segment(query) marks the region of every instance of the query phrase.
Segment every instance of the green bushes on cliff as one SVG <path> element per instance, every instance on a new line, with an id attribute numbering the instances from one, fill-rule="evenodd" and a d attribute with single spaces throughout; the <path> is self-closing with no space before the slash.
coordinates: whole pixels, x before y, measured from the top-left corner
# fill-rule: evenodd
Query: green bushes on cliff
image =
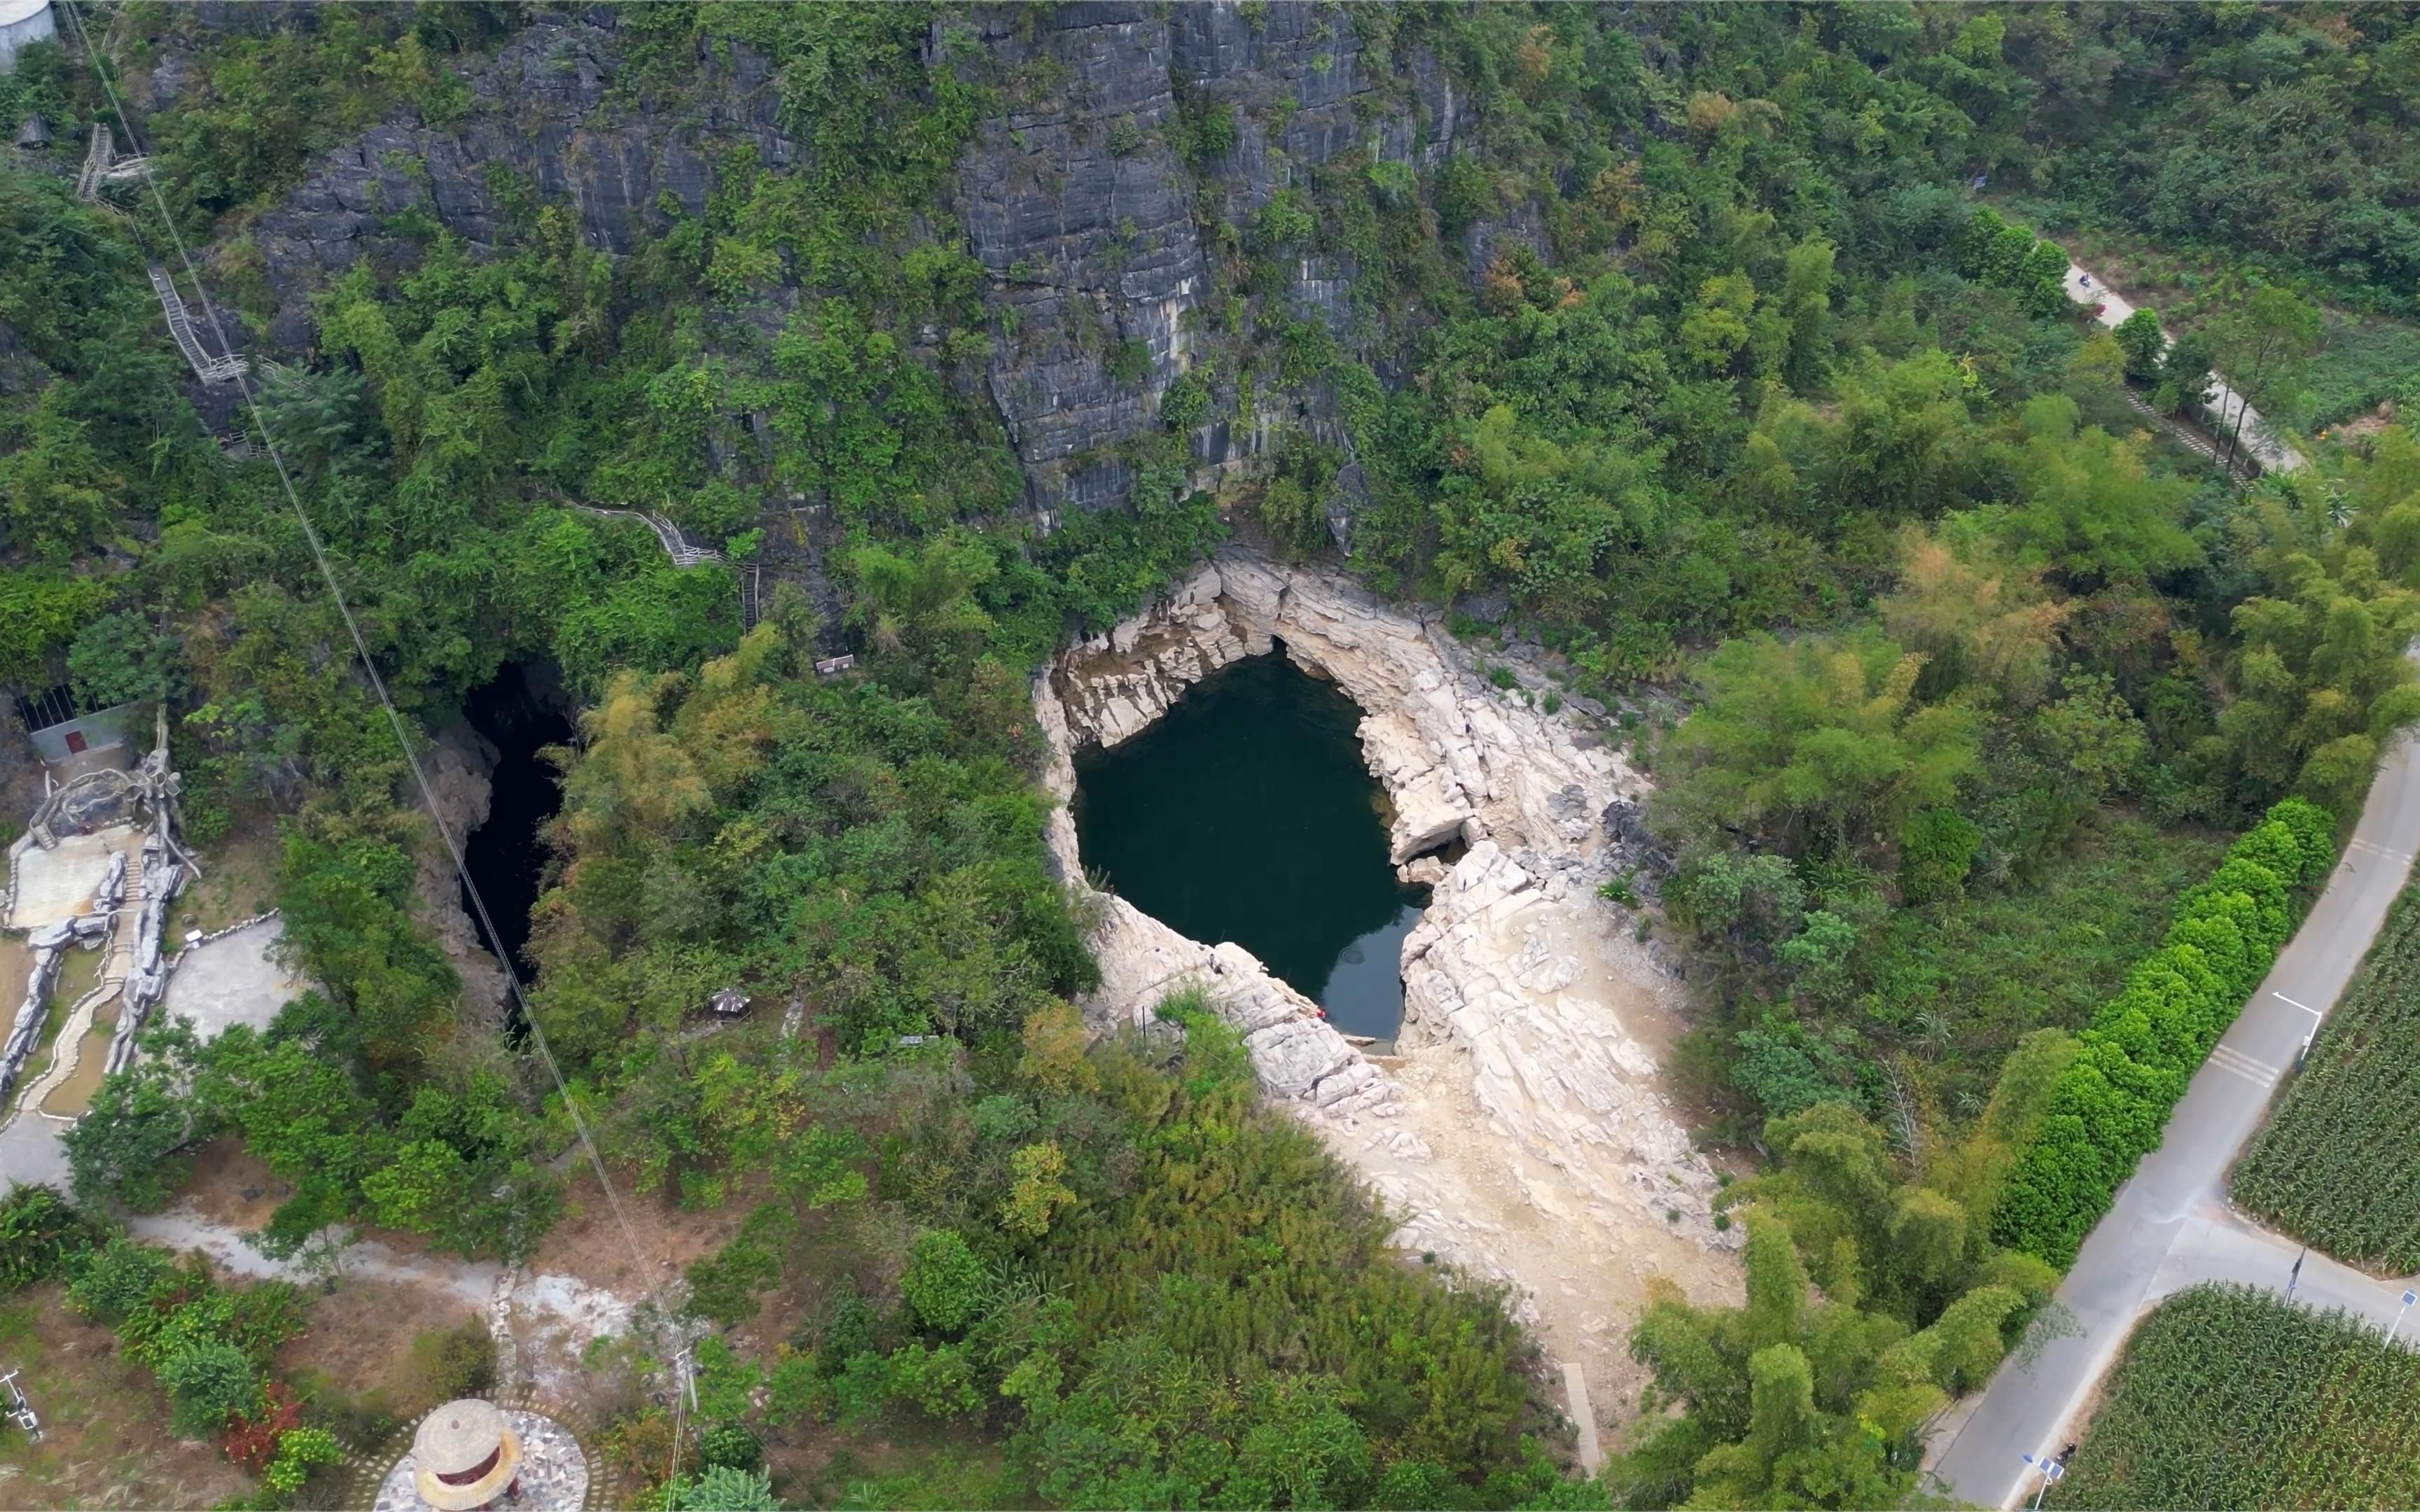
<path id="1" fill-rule="evenodd" d="M 2192 1076 L 2268 969 L 2292 928 L 2304 891 L 2324 879 L 2335 857 L 2334 821 L 2304 800 L 2288 799 L 2273 808 L 2264 823 L 2239 841 L 2211 878 L 2183 896 L 2164 947 L 2134 967 L 2125 989 L 2081 1035 L 2082 1051 L 2051 1088 L 2039 1130 L 2011 1172 L 1991 1219 L 1994 1240 L 2065 1268 L 2141 1155 L 2156 1147 L 2168 1116 Z"/>

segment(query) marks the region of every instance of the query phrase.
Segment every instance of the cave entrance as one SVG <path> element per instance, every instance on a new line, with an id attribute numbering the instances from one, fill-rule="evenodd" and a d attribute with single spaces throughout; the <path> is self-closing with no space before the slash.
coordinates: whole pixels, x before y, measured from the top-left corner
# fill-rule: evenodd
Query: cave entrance
<path id="1" fill-rule="evenodd" d="M 492 938 L 465 896 L 464 903 L 485 948 L 521 969 L 546 856 L 542 830 L 562 806 L 559 774 L 538 755 L 545 747 L 570 743 L 574 733 L 570 719 L 537 690 L 554 686 L 551 669 L 507 664 L 493 680 L 467 695 L 462 712 L 467 722 L 497 748 L 489 817 L 464 840 L 464 865 L 486 905 L 498 937 Z"/>
<path id="2" fill-rule="evenodd" d="M 1295 989 L 1320 1003 L 1340 1031 L 1391 1041 L 1402 1018 L 1401 943 L 1421 914 L 1425 890 L 1400 885 L 1388 857 L 1387 797 L 1364 766 L 1357 731 L 1361 712 L 1346 696 L 1292 663 L 1280 650 L 1237 662 L 1191 687 L 1154 726 L 1113 748 L 1080 754 L 1073 810 L 1081 856 L 1126 901 L 1194 940 L 1240 944 Z"/>

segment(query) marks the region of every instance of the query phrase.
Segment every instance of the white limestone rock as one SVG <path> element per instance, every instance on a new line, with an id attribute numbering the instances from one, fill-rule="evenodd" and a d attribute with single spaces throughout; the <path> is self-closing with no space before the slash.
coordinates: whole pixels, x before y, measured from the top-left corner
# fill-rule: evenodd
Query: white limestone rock
<path id="1" fill-rule="evenodd" d="M 1432 903 L 1402 947 L 1406 1008 L 1394 1059 L 1375 1065 L 1240 945 L 1193 942 L 1118 898 L 1105 898 L 1094 947 L 1104 982 L 1082 1007 L 1096 1025 L 1140 1022 L 1171 992 L 1192 985 L 1242 1034 L 1264 1089 L 1320 1131 L 1381 1193 L 1406 1250 L 1431 1252 L 1515 1289 L 1514 1310 L 1568 1341 L 1580 1332 L 1550 1296 L 1552 1271 L 1620 1254 L 1640 1297 L 1651 1274 L 1671 1275 L 1702 1298 L 1732 1294 L 1737 1235 L 1711 1227 L 1714 1179 L 1656 1087 L 1656 1057 L 1633 1024 L 1672 1011 L 1672 980 L 1593 888 L 1618 869 L 1597 816 L 1646 789 L 1587 716 L 1569 708 L 1552 717 L 1490 686 L 1465 649 L 1435 623 L 1388 606 L 1337 576 L 1228 551 L 1149 611 L 1060 656 L 1035 685 L 1035 710 L 1048 747 L 1045 784 L 1063 800 L 1074 793 L 1073 751 L 1132 738 L 1202 677 L 1274 646 L 1356 702 L 1365 762 L 1392 802 L 1388 847 L 1399 876 L 1433 886 Z M 1048 841 L 1062 878 L 1082 887 L 1074 824 L 1063 806 L 1048 818 Z M 1428 852 L 1457 840 L 1468 852 L 1452 866 Z"/>

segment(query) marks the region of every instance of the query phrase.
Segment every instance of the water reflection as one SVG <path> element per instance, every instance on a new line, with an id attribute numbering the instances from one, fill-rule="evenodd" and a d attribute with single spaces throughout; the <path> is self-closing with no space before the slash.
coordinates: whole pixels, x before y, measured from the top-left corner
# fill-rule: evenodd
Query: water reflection
<path id="1" fill-rule="evenodd" d="M 1401 950 L 1403 941 L 1422 918 L 1424 906 L 1405 903 L 1388 922 L 1357 938 L 1341 952 L 1319 999 L 1331 1024 L 1343 1032 L 1390 1041 L 1398 1030 L 1402 1011 Z"/>

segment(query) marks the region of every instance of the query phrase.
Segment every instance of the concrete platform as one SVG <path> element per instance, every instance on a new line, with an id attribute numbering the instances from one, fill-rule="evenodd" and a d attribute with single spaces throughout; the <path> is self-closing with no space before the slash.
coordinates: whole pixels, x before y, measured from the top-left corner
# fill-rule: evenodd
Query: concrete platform
<path id="1" fill-rule="evenodd" d="M 68 1165 L 58 1135 L 67 1125 L 57 1120 L 28 1112 L 13 1116 L 0 1130 L 0 1193 L 11 1184 L 51 1184 L 65 1194 L 70 1184 Z"/>
<path id="2" fill-rule="evenodd" d="M 130 852 L 130 878 L 140 872 L 137 860 L 145 832 L 133 825 L 117 825 L 90 834 L 67 837 L 52 851 L 29 843 L 14 856 L 16 894 L 8 918 L 0 921 L 0 928 L 28 931 L 91 911 L 95 893 L 106 872 L 111 853 Z"/>
<path id="3" fill-rule="evenodd" d="M 238 1023 L 265 1029 L 281 1007 L 302 995 L 309 985 L 271 959 L 271 949 L 282 937 L 282 922 L 271 918 L 195 948 L 182 955 L 171 972 L 164 999 L 152 1017 L 156 1020 L 177 1017 L 192 1018 L 199 1038 L 206 1042 Z"/>

